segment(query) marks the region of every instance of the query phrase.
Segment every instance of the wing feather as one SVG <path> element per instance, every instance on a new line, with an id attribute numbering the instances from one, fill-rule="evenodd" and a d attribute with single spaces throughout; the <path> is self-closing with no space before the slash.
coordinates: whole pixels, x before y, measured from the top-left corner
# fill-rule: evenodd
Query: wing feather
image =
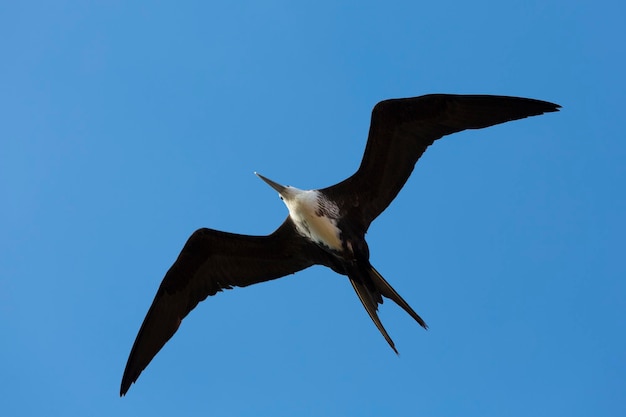
<path id="1" fill-rule="evenodd" d="M 289 216 L 275 232 L 268 236 L 248 236 L 229 233 L 208 229 L 199 229 L 191 235 L 175 262 L 166 274 L 139 331 L 130 353 L 121 384 L 120 395 L 124 395 L 154 357 L 177 330 L 181 322 L 198 303 L 222 290 L 234 287 L 243 287 L 288 275 L 313 265 L 316 259 L 309 253 L 318 249 L 298 235 Z"/>
<path id="2" fill-rule="evenodd" d="M 434 94 L 411 98 L 392 99 L 379 102 L 373 109 L 367 144 L 360 167 L 355 174 L 338 184 L 321 190 L 332 199 L 336 200 L 343 209 L 352 212 L 352 217 L 360 220 L 365 231 L 371 222 L 391 203 L 406 182 L 419 158 L 434 141 L 446 135 L 468 129 L 478 129 L 547 112 L 558 111 L 560 105 L 538 100 L 506 96 Z"/>

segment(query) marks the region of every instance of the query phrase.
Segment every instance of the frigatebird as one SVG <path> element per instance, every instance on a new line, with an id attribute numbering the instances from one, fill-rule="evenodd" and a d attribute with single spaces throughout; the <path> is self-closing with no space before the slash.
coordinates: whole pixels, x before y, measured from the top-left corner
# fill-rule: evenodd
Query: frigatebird
<path id="1" fill-rule="evenodd" d="M 393 300 L 425 329 L 427 324 L 392 287 L 370 263 L 365 235 L 372 221 L 385 210 L 406 182 L 419 158 L 434 141 L 446 135 L 468 129 L 477 129 L 558 110 L 560 106 L 546 101 L 508 96 L 432 94 L 418 97 L 386 100 L 377 103 L 372 112 L 368 138 L 362 162 L 355 174 L 335 185 L 317 190 L 301 190 L 294 187 L 281 185 L 261 175 L 257 175 L 279 193 L 289 212 L 285 221 L 268 236 L 249 236 L 202 228 L 193 233 L 162 281 L 132 347 L 121 383 L 120 396 L 124 395 L 155 356 L 177 330 L 181 322 L 198 303 L 222 290 L 246 286 L 282 277 L 315 265 L 323 265 L 348 278 L 368 314 L 393 350 L 397 353 L 394 343 L 378 318 L 377 310 L 384 297 Z"/>

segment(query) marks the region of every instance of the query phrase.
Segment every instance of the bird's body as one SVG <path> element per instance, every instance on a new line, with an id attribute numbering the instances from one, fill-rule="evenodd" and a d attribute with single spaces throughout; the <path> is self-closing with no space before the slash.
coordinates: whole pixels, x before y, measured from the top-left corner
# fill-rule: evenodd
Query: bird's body
<path id="1" fill-rule="evenodd" d="M 424 321 L 372 266 L 365 235 L 372 221 L 391 203 L 410 175 L 416 162 L 429 145 L 443 136 L 466 129 L 476 129 L 557 110 L 561 106 L 539 100 L 500 96 L 467 96 L 438 94 L 412 98 L 386 100 L 377 104 L 373 110 L 368 140 L 360 167 L 352 176 L 333 186 L 316 190 L 300 190 L 294 187 L 286 187 L 256 174 L 278 192 L 289 210 L 289 215 L 280 227 L 268 236 L 246 236 L 202 228 L 192 234 L 175 262 L 165 276 L 135 340 L 123 375 L 120 393 L 124 395 L 152 359 L 177 330 L 184 317 L 201 301 L 217 292 L 237 286 L 241 287 L 285 276 L 317 264 L 326 266 L 349 279 L 365 309 L 393 350 L 398 351 L 377 316 L 377 309 L 384 297 L 393 300 L 423 327 L 427 327 Z"/>
<path id="2" fill-rule="evenodd" d="M 337 251 L 342 251 L 341 230 L 337 227 L 337 223 L 340 218 L 339 208 L 318 190 L 300 190 L 293 187 L 286 187 L 286 193 L 294 197 L 289 199 L 281 196 L 289 211 L 289 216 L 293 221 L 299 234 L 318 244 L 323 247 Z M 268 180 L 257 174 L 267 182 Z"/>

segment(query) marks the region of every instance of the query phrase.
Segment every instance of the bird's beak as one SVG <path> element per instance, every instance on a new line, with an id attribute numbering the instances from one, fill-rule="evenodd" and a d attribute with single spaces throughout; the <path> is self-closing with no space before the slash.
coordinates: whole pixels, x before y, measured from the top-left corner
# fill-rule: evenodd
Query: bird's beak
<path id="1" fill-rule="evenodd" d="M 265 182 L 269 185 L 280 194 L 283 195 L 283 194 L 287 187 L 286 187 L 275 182 L 267 178 L 256 172 L 255 171 L 255 175 L 256 175 Z"/>

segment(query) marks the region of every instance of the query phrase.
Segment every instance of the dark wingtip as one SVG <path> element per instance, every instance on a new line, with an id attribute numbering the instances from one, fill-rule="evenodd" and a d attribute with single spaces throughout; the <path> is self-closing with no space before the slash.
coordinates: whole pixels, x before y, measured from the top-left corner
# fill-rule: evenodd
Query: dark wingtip
<path id="1" fill-rule="evenodd" d="M 121 383 L 120 390 L 120 397 L 124 397 L 127 393 L 130 388 L 130 387 L 138 378 L 140 373 L 135 375 L 131 377 L 128 371 L 128 369 L 126 369 L 123 376 Z"/>
<path id="2" fill-rule="evenodd" d="M 517 100 L 522 100 L 527 103 L 531 104 L 531 107 L 528 109 L 532 112 L 529 116 L 535 115 L 539 115 L 552 112 L 557 112 L 561 109 L 561 105 L 554 103 L 546 101 L 534 99 L 524 99 L 522 98 Z M 521 105 L 524 102 L 520 102 Z M 535 114 L 531 114 L 535 112 Z"/>
<path id="3" fill-rule="evenodd" d="M 123 380 L 120 389 L 120 397 L 124 397 L 128 391 L 132 383 L 129 383 Z"/>
<path id="4" fill-rule="evenodd" d="M 542 102 L 546 105 L 546 110 L 545 108 L 544 112 L 558 112 L 563 107 L 560 105 L 555 103 L 547 102 Z"/>

